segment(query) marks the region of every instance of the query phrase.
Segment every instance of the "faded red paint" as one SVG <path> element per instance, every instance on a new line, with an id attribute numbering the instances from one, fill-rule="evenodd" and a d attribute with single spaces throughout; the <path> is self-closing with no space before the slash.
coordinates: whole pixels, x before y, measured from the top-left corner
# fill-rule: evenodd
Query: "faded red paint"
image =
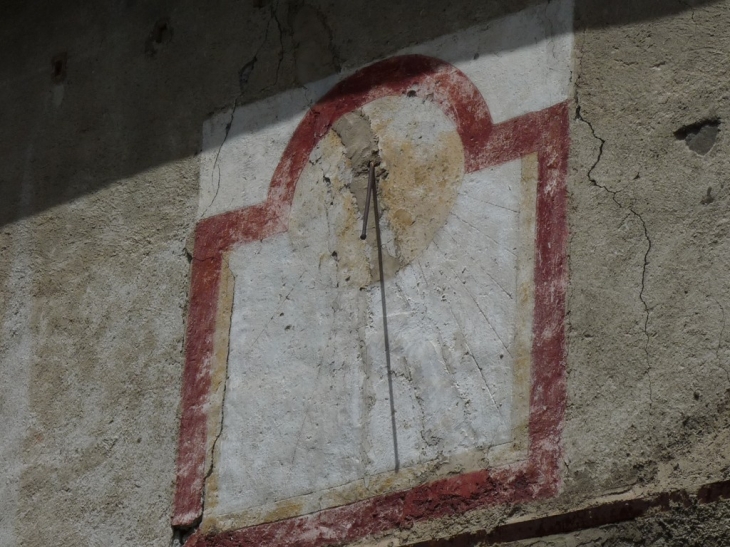
<path id="1" fill-rule="evenodd" d="M 436 102 L 456 126 L 464 147 L 467 173 L 537 152 L 539 165 L 536 221 L 535 290 L 528 454 L 527 460 L 508 466 L 449 477 L 407 490 L 308 515 L 207 536 L 195 535 L 191 540 L 192 547 L 273 546 L 310 547 L 347 542 L 394 528 L 411 526 L 414 522 L 455 514 L 492 504 L 524 502 L 556 494 L 560 484 L 561 432 L 565 407 L 565 354 L 564 307 L 567 278 L 566 259 L 567 226 L 566 215 L 566 181 L 569 139 L 567 102 L 493 126 L 484 98 L 465 75 L 450 64 L 428 57 L 414 55 L 391 58 L 365 68 L 338 84 L 307 113 L 293 135 L 272 178 L 266 203 L 205 219 L 197 226 L 183 393 L 183 416 L 181 424 L 174 526 L 193 526 L 202 515 L 208 396 L 221 256 L 235 246 L 285 231 L 296 184 L 313 148 L 341 116 L 381 97 L 413 93 Z"/>
<path id="2" fill-rule="evenodd" d="M 190 526 L 199 520 L 201 514 L 204 476 L 205 450 L 207 439 L 207 404 L 210 387 L 210 360 L 213 353 L 213 334 L 218 296 L 221 262 L 220 257 L 212 257 L 205 260 L 195 262 L 192 273 L 190 301 L 186 338 L 186 365 L 183 377 L 182 397 L 183 409 L 181 420 L 178 450 L 176 494 L 174 513 L 172 521 L 173 526 Z"/>

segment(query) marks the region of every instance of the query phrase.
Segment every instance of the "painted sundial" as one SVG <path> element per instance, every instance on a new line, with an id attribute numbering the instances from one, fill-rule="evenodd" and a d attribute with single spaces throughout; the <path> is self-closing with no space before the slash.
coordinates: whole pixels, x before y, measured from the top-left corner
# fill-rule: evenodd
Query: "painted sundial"
<path id="1" fill-rule="evenodd" d="M 464 52 L 488 48 L 498 28 L 472 29 L 457 40 L 447 37 L 337 78 L 242 108 L 210 122 L 205 131 L 209 149 L 201 157 L 201 218 L 196 233 L 176 502 L 175 524 L 188 526 L 202 520 L 201 534 L 234 530 L 260 538 L 282 533 L 351 539 L 396 525 L 403 519 L 436 518 L 450 511 L 444 497 L 465 496 L 458 509 L 551 495 L 559 485 L 557 466 L 563 405 L 565 194 L 570 36 L 545 37 L 545 14 L 556 24 L 569 25 L 569 6 L 560 3 L 505 20 L 505 29 L 520 25 L 543 40 L 509 53 L 510 59 Z M 376 184 L 372 204 L 367 198 L 369 184 Z M 368 238 L 360 238 L 366 213 Z"/>
<path id="2" fill-rule="evenodd" d="M 513 379 L 515 369 L 528 366 L 529 340 L 516 337 L 518 321 L 526 323 L 520 332 L 530 332 L 529 317 L 517 318 L 519 293 L 529 300 L 530 283 L 518 284 L 520 266 L 532 273 L 534 215 L 520 219 L 520 201 L 535 202 L 534 162 L 520 160 L 465 178 L 462 145 L 452 123 L 434 104 L 411 97 L 379 99 L 340 119 L 317 145 L 296 186 L 287 233 L 238 248 L 229 255 L 229 268 L 235 275 L 224 427 L 216 466 L 218 507 L 224 515 L 253 507 L 278 508 L 276 501 L 304 496 L 319 505 L 329 498 L 381 492 L 443 466 L 445 470 L 482 468 L 490 456 L 489 448 L 508 444 L 524 430 L 524 415 L 512 415 L 513 391 L 527 382 L 527 371 Z M 375 239 L 360 240 L 367 176 L 365 158 L 382 157 L 380 193 L 391 359 L 395 430 L 391 422 L 390 389 L 385 360 L 381 300 Z M 508 179 L 508 192 L 500 191 Z"/>

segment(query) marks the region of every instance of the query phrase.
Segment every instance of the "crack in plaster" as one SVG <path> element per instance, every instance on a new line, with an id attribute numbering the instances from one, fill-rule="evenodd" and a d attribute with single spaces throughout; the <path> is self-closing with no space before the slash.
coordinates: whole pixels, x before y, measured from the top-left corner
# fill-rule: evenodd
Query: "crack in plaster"
<path id="1" fill-rule="evenodd" d="M 645 316 L 643 330 L 645 337 L 644 351 L 646 356 L 647 372 L 647 377 L 649 385 L 650 405 L 653 404 L 653 387 L 651 377 L 651 368 L 649 350 L 649 345 L 650 337 L 648 331 L 648 325 L 650 314 L 650 310 L 647 302 L 644 297 L 647 269 L 649 263 L 648 258 L 653 245 L 645 222 L 642 216 L 631 207 L 628 207 L 629 211 L 639 219 L 642 225 L 645 237 L 648 244 L 644 257 L 642 270 L 641 287 L 639 298 L 644 306 Z"/>
<path id="2" fill-rule="evenodd" d="M 283 63 L 285 49 L 283 40 L 284 34 L 281 23 L 278 17 L 279 2 L 277 2 L 271 6 L 271 20 L 275 21 L 279 34 L 279 51 L 274 83 L 263 89 L 265 90 L 278 87 L 280 70 Z M 268 24 L 267 26 L 267 34 L 268 32 Z"/>
<path id="3" fill-rule="evenodd" d="M 231 331 L 233 322 L 232 317 L 229 319 L 228 338 L 228 345 L 226 357 L 226 375 L 224 380 L 220 402 L 220 417 L 217 434 L 214 439 L 211 447 L 209 468 L 204 477 L 204 485 L 203 492 L 207 492 L 207 483 L 214 470 L 216 457 L 215 455 L 219 440 L 222 435 L 225 416 L 225 400 L 227 392 L 227 388 L 229 379 L 229 369 L 228 364 L 230 360 L 231 343 L 230 345 Z M 228 269 L 233 278 L 233 292 L 231 302 L 231 311 L 235 303 L 235 289 L 237 282 L 237 277 L 233 270 L 229 268 Z M 206 498 L 204 493 L 202 501 L 202 510 L 204 514 Z"/>
<path id="4" fill-rule="evenodd" d="M 687 1 L 685 0 L 678 0 L 680 4 L 686 7 L 690 12 L 691 19 L 694 24 L 696 25 L 697 23 L 695 19 L 695 11 L 694 6 Z"/>
<path id="5" fill-rule="evenodd" d="M 341 72 L 343 63 L 335 44 L 333 28 L 329 25 L 324 13 L 314 5 L 301 2 L 295 2 L 295 8 L 289 7 L 290 13 L 293 8 L 296 12 L 303 7 L 307 7 L 312 10 L 324 29 L 327 39 L 327 48 L 332 56 L 331 63 L 334 73 Z M 291 35 L 294 36 L 293 24 L 290 20 Z M 298 85 L 303 85 L 309 82 L 301 81 L 297 78 Z M 294 47 L 297 48 L 298 46 L 295 40 Z M 295 63 L 297 62 L 295 57 Z"/>
<path id="6" fill-rule="evenodd" d="M 215 192 L 213 198 L 203 212 L 200 218 L 204 218 L 217 199 L 221 184 L 221 173 L 219 165 L 219 158 L 222 150 L 228 139 L 237 109 L 241 104 L 244 92 L 244 88 L 255 68 L 258 61 L 258 57 L 269 38 L 269 30 L 273 20 L 279 32 L 279 53 L 276 68 L 274 82 L 261 90 L 262 92 L 274 89 L 279 85 L 279 78 L 284 59 L 285 48 L 284 43 L 284 30 L 278 16 L 279 2 L 271 5 L 270 13 L 263 39 L 257 48 L 251 60 L 247 62 L 239 72 L 239 80 L 240 92 L 231 105 L 231 115 L 228 121 L 223 139 L 217 150 L 211 171 L 211 178 L 214 177 L 217 169 L 218 178 L 215 182 Z M 328 32 L 329 47 L 332 53 L 335 69 L 339 72 L 342 64 L 334 44 L 334 38 L 331 27 L 323 20 L 324 25 Z M 314 100 L 310 95 L 309 90 L 305 85 L 304 90 L 309 108 L 314 105 Z"/>
<path id="7" fill-rule="evenodd" d="M 601 161 L 606 141 L 596 133 L 592 123 L 582 115 L 579 95 L 576 90 L 576 110 L 575 115 L 576 119 L 586 124 L 594 137 L 600 143 L 597 156 L 586 176 L 593 185 L 607 192 L 619 208 L 628 210 L 630 214 L 636 217 L 641 224 L 647 244 L 647 248 L 643 258 L 641 281 L 641 287 L 638 295 L 644 309 L 644 316 L 643 333 L 645 338 L 644 351 L 646 362 L 646 374 L 649 387 L 649 405 L 651 410 L 653 404 L 653 386 L 651 376 L 652 369 L 649 351 L 650 336 L 648 330 L 648 325 L 651 311 L 645 297 L 647 269 L 649 262 L 649 257 L 652 247 L 652 242 L 647 225 L 641 214 L 636 211 L 632 206 L 623 205 L 617 198 L 619 191 L 613 190 L 598 182 L 593 173 Z"/>
<path id="8" fill-rule="evenodd" d="M 205 218 L 209 209 L 215 202 L 218 196 L 220 188 L 221 176 L 220 168 L 218 165 L 220 153 L 228 138 L 233 121 L 238 97 L 234 102 L 234 105 L 232 109 L 228 123 L 226 124 L 224 137 L 218 148 L 211 172 L 211 178 L 213 178 L 217 168 L 218 175 L 216 183 L 216 189 L 213 198 L 208 205 L 201 216 L 201 218 Z M 254 64 L 255 62 L 255 56 L 254 58 Z"/>
<path id="9" fill-rule="evenodd" d="M 475 197 L 472 197 L 473 201 L 493 206 L 494 207 L 505 210 L 515 213 L 519 213 L 519 211 L 505 206 L 501 205 L 485 200 L 479 199 Z"/>
<path id="10" fill-rule="evenodd" d="M 276 13 L 279 3 L 272 5 L 270 18 L 267 22 L 263 38 L 250 61 L 245 64 L 239 72 L 239 86 L 240 90 L 239 94 L 232 102 L 230 117 L 226 125 L 224 137 L 217 150 L 211 171 L 211 178 L 214 178 L 217 168 L 217 175 L 216 188 L 214 196 L 200 217 L 205 218 L 209 209 L 216 202 L 219 192 L 221 184 L 221 171 L 219 165 L 219 157 L 224 146 L 228 139 L 236 111 L 244 94 L 246 85 L 257 63 L 259 54 L 266 43 L 268 39 L 270 25 L 272 20 L 276 22 L 279 32 L 280 50 L 275 82 L 271 85 L 264 88 L 263 91 L 274 87 L 278 84 L 279 74 L 279 70 L 283 60 L 284 54 L 283 38 L 281 26 Z"/>
<path id="11" fill-rule="evenodd" d="M 576 101 L 577 105 L 575 114 L 576 118 L 587 125 L 591 132 L 593 137 L 600 143 L 597 156 L 594 162 L 588 171 L 587 177 L 593 185 L 604 190 L 610 194 L 614 202 L 621 208 L 623 208 L 622 204 L 618 202 L 616 196 L 618 192 L 610 189 L 606 186 L 599 183 L 593 174 L 598 165 L 601 161 L 606 141 L 597 134 L 591 122 L 583 117 L 581 111 L 580 101 L 577 91 L 576 93 Z"/>

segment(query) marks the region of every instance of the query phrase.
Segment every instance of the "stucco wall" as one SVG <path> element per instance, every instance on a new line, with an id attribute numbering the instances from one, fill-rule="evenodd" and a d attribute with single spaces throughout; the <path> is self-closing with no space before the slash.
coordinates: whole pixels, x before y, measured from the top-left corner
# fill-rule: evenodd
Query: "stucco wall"
<path id="1" fill-rule="evenodd" d="M 72 2 L 62 7 L 39 2 L 9 4 L 0 23 L 0 158 L 0 458 L 0 545 L 168 545 L 174 540 L 171 525 L 193 234 L 197 216 L 204 122 L 212 116 L 366 64 L 439 37 L 489 23 L 540 2 L 339 2 L 246 1 L 217 3 Z M 536 503 L 499 505 L 440 519 L 360 541 L 364 544 L 407 544 L 456 534 L 472 544 L 486 541 L 473 531 L 681 489 L 693 495 L 704 484 L 729 479 L 728 404 L 730 373 L 726 311 L 730 312 L 730 291 L 726 176 L 729 158 L 724 122 L 729 115 L 730 4 L 726 2 L 607 2 L 576 0 L 568 183 L 567 392 L 560 494 Z M 655 516 L 550 542 L 569 545 L 588 539 L 598 545 L 665 543 L 679 545 L 716 541 L 730 530 L 723 502 L 699 506 L 692 501 Z M 710 122 L 698 141 L 692 138 L 697 122 Z M 517 33 L 504 51 L 523 46 Z M 656 532 L 666 520 L 670 533 Z"/>

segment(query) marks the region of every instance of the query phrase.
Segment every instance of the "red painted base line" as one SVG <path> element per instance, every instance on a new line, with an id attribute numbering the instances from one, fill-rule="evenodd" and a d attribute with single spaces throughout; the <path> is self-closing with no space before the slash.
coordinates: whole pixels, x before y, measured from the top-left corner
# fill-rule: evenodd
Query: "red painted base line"
<path id="1" fill-rule="evenodd" d="M 265 204 L 204 219 L 197 225 L 183 391 L 183 405 L 173 526 L 193 527 L 202 516 L 208 397 L 221 255 L 234 247 L 285 231 L 296 184 L 313 148 L 341 116 L 381 97 L 410 93 L 436 102 L 455 124 L 464 146 L 466 171 L 471 172 L 537 152 L 538 158 L 538 181 L 536 223 L 535 287 L 528 460 L 511 466 L 450 477 L 403 492 L 386 495 L 309 515 L 206 537 L 195 536 L 192 546 L 265 546 L 284 545 L 310 547 L 345 542 L 426 519 L 455 514 L 491 504 L 523 502 L 553 495 L 559 490 L 560 441 L 565 407 L 565 352 L 564 309 L 566 281 L 566 179 L 569 139 L 567 102 L 493 126 L 484 98 L 463 73 L 445 61 L 414 55 L 388 59 L 365 68 L 335 86 L 305 116 L 292 137 L 273 176 Z"/>

